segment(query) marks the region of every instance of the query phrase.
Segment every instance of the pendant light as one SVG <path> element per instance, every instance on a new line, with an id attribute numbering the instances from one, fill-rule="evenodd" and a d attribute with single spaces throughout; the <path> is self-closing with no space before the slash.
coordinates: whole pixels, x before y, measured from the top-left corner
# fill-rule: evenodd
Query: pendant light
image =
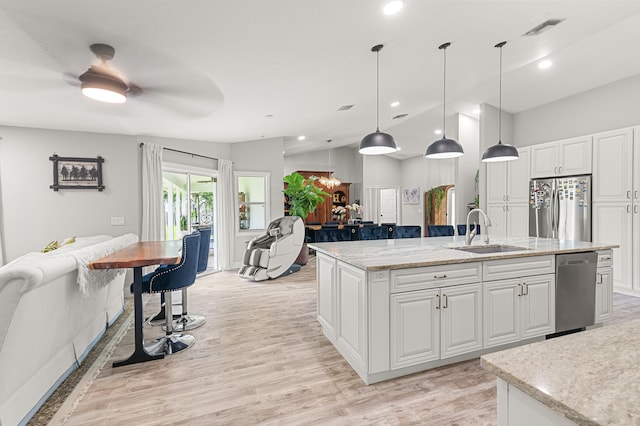
<path id="1" fill-rule="evenodd" d="M 452 44 L 448 42 L 439 46 L 439 50 L 443 50 L 444 60 L 443 85 L 443 134 L 442 138 L 430 144 L 426 151 L 425 158 L 436 159 L 454 158 L 464 155 L 463 146 L 453 139 L 448 139 L 446 136 L 446 61 L 446 49 Z"/>
<path id="2" fill-rule="evenodd" d="M 365 136 L 360 143 L 359 153 L 366 155 L 375 155 L 392 153 L 397 151 L 397 146 L 393 137 L 389 134 L 380 132 L 379 127 L 379 52 L 383 47 L 382 43 L 371 48 L 371 51 L 376 53 L 377 69 L 377 95 L 376 100 L 377 116 L 376 131 Z"/>
<path id="3" fill-rule="evenodd" d="M 500 49 L 500 63 L 499 96 L 499 139 L 498 143 L 486 149 L 482 157 L 482 162 L 489 162 L 510 161 L 518 159 L 519 155 L 517 150 L 514 146 L 502 143 L 501 138 L 501 127 L 502 109 L 501 105 L 502 85 L 502 47 L 508 42 L 504 41 L 493 46 Z"/>
<path id="4" fill-rule="evenodd" d="M 341 185 L 341 180 L 333 176 L 332 166 L 331 155 L 331 149 L 329 149 L 329 169 L 328 176 L 323 176 L 319 178 L 319 182 L 324 186 L 330 189 Z M 326 142 L 331 143 L 330 139 Z"/>

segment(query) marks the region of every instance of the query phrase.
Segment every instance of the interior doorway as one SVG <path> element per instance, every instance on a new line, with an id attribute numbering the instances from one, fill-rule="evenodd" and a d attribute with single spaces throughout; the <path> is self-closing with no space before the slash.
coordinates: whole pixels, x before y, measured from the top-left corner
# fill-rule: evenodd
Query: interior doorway
<path id="1" fill-rule="evenodd" d="M 365 215 L 364 220 L 371 220 L 377 224 L 386 223 L 398 223 L 400 216 L 399 205 L 400 207 L 399 199 L 400 189 L 396 187 L 370 187 L 365 190 L 366 198 L 364 204 Z"/>
<path id="2" fill-rule="evenodd" d="M 211 235 L 209 241 L 209 253 L 206 272 L 218 271 L 216 212 L 217 195 L 217 175 L 214 171 L 206 172 L 200 170 L 178 169 L 170 167 L 163 167 L 163 190 L 165 221 L 165 239 L 170 240 L 177 240 L 195 230 L 211 229 Z"/>

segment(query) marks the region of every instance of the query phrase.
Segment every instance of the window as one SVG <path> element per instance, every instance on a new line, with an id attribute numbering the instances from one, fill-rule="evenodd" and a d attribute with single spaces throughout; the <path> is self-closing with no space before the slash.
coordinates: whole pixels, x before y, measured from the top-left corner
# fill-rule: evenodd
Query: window
<path id="1" fill-rule="evenodd" d="M 247 172 L 236 172 L 237 206 L 238 229 L 241 231 L 262 230 L 266 229 L 269 222 L 269 199 L 268 195 L 269 183 L 269 173 Z"/>

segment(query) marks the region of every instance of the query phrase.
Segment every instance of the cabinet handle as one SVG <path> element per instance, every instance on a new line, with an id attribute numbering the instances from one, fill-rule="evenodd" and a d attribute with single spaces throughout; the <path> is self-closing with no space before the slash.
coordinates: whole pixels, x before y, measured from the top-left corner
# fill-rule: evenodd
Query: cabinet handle
<path id="1" fill-rule="evenodd" d="M 629 205 L 626 206 L 627 213 L 631 213 L 631 206 Z"/>
<path id="2" fill-rule="evenodd" d="M 525 283 L 522 284 L 523 290 L 523 295 L 528 295 L 528 285 Z"/>
<path id="3" fill-rule="evenodd" d="M 611 260 L 611 256 L 601 256 L 599 259 L 599 260 L 604 261 L 606 261 Z"/>
<path id="4" fill-rule="evenodd" d="M 634 192 L 635 199 L 638 199 L 639 197 L 639 192 L 640 191 L 636 190 Z"/>
<path id="5" fill-rule="evenodd" d="M 503 195 L 503 201 L 506 201 L 506 195 Z"/>
<path id="6" fill-rule="evenodd" d="M 558 172 L 558 168 L 556 167 L 554 167 L 554 174 L 557 174 Z"/>
<path id="7" fill-rule="evenodd" d="M 558 173 L 562 173 L 562 168 L 560 165 L 558 168 Z"/>
<path id="8" fill-rule="evenodd" d="M 503 212 L 506 212 L 506 206 L 504 205 L 501 207 L 503 208 Z"/>
<path id="9" fill-rule="evenodd" d="M 446 294 L 443 294 L 443 304 L 442 308 L 445 309 L 448 307 L 448 298 Z"/>
<path id="10" fill-rule="evenodd" d="M 631 199 L 631 192 L 629 189 L 627 192 L 627 199 Z"/>
<path id="11" fill-rule="evenodd" d="M 601 273 L 597 273 L 596 276 L 596 284 L 602 284 L 603 280 L 602 278 L 602 274 Z"/>
<path id="12" fill-rule="evenodd" d="M 506 201 L 510 201 L 510 197 L 508 194 L 506 197 Z"/>
<path id="13" fill-rule="evenodd" d="M 436 279 L 442 279 L 447 278 L 447 275 L 445 274 L 441 274 L 443 275 L 434 275 L 433 278 Z"/>
<path id="14" fill-rule="evenodd" d="M 438 295 L 440 294 L 436 295 L 437 299 L 436 309 L 440 309 L 440 295 Z"/>
<path id="15" fill-rule="evenodd" d="M 522 296 L 523 295 L 522 292 L 522 284 L 518 284 L 518 297 Z"/>
<path id="16" fill-rule="evenodd" d="M 634 207 L 634 213 L 638 213 L 638 207 L 636 204 Z"/>

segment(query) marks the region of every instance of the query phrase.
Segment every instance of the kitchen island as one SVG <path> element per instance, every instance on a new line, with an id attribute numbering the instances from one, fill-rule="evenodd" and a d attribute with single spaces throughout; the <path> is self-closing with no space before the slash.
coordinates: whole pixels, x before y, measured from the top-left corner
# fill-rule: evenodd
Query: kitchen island
<path id="1" fill-rule="evenodd" d="M 595 322 L 600 323 L 610 317 L 612 308 L 611 251 L 616 245 L 535 238 L 493 238 L 491 247 L 475 241 L 472 248 L 481 252 L 468 251 L 463 237 L 418 238 L 309 244 L 316 251 L 318 296 L 317 316 L 324 334 L 367 384 L 477 357 L 485 353 L 533 342 L 555 332 L 555 254 L 597 251 L 608 268 L 596 288 Z"/>
<path id="2" fill-rule="evenodd" d="M 640 333 L 640 319 L 629 321 L 490 354 L 481 356 L 481 366 L 498 376 L 498 425 L 620 425 L 640 425 L 640 360 Z"/>

